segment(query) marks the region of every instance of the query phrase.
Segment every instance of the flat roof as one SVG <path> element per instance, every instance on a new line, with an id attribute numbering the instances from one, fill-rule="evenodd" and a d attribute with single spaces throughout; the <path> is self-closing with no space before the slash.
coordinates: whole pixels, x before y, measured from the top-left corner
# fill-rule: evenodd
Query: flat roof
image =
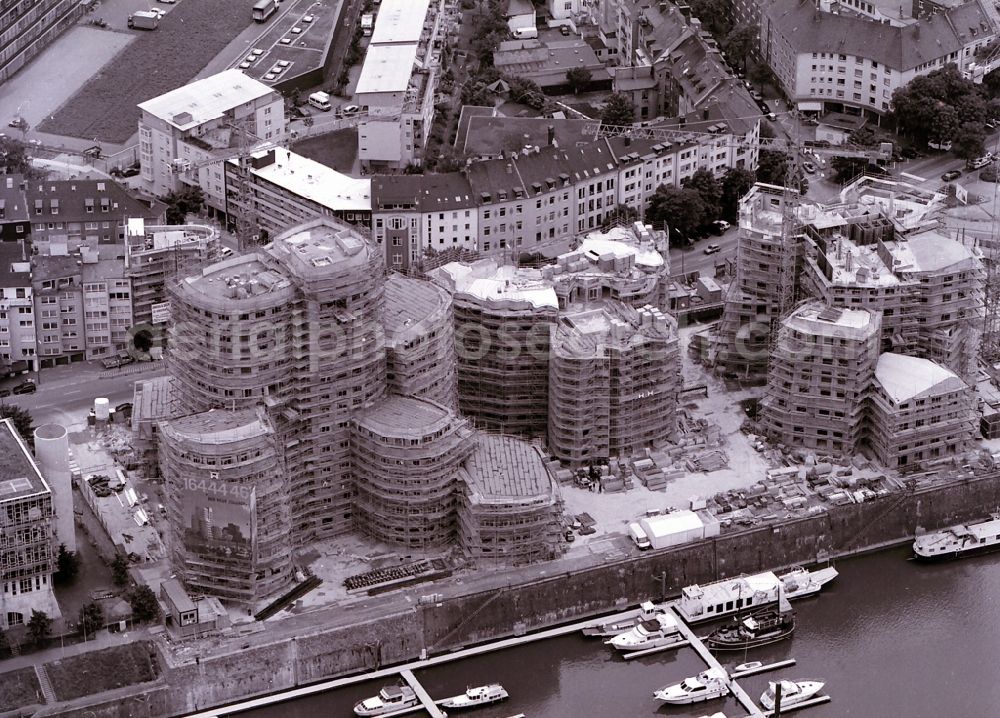
<path id="1" fill-rule="evenodd" d="M 374 250 L 364 237 L 353 227 L 326 217 L 320 217 L 290 229 L 278 235 L 266 251 L 297 276 L 306 277 L 331 274 L 335 272 L 349 272 L 366 267 Z"/>
<path id="2" fill-rule="evenodd" d="M 385 302 L 384 325 L 387 341 L 390 346 L 401 340 L 412 338 L 439 326 L 434 324 L 424 324 L 425 320 L 431 320 L 447 313 L 451 304 L 450 295 L 441 287 L 429 281 L 392 273 L 387 277 L 384 287 Z"/>
<path id="3" fill-rule="evenodd" d="M 355 91 L 356 95 L 379 93 L 401 93 L 407 90 L 413 71 L 418 47 L 417 43 L 397 44 L 369 45 Z"/>
<path id="4" fill-rule="evenodd" d="M 37 494 L 49 493 L 49 488 L 33 459 L 25 443 L 16 430 L 11 419 L 2 419 L 0 423 L 0 503 L 11 500 L 20 499 Z"/>
<path id="5" fill-rule="evenodd" d="M 133 428 L 141 421 L 156 421 L 173 417 L 177 410 L 177 403 L 175 399 L 175 378 L 168 375 L 135 382 L 133 409 Z"/>
<path id="6" fill-rule="evenodd" d="M 423 26 L 430 4 L 430 0 L 382 0 L 377 9 L 377 15 L 372 33 L 369 47 L 380 44 L 417 43 L 423 34 Z"/>
<path id="7" fill-rule="evenodd" d="M 605 233 L 593 233 L 584 237 L 578 251 L 584 253 L 592 252 L 599 256 L 611 254 L 619 258 L 634 256 L 636 265 L 652 268 L 659 268 L 664 266 L 664 258 L 653 246 L 640 244 L 630 230 L 622 227 L 612 229 Z"/>
<path id="8" fill-rule="evenodd" d="M 186 130 L 222 116 L 226 111 L 252 101 L 276 93 L 273 89 L 235 69 L 231 69 L 191 83 L 139 104 L 140 109 L 165 121 L 181 130 Z"/>
<path id="9" fill-rule="evenodd" d="M 273 152 L 274 162 L 251 170 L 252 174 L 290 192 L 334 211 L 371 211 L 371 177 L 356 178 L 341 173 L 325 165 L 281 147 L 255 153 L 254 157 L 260 159 Z"/>
<path id="10" fill-rule="evenodd" d="M 454 293 L 462 293 L 487 301 L 502 301 L 525 302 L 537 308 L 551 307 L 558 309 L 558 299 L 552 281 L 544 278 L 539 270 L 513 267 L 509 265 L 498 266 L 495 260 L 481 260 L 471 264 L 452 262 L 432 271 L 434 276 L 446 276 Z"/>
<path id="11" fill-rule="evenodd" d="M 270 433 L 270 428 L 261 418 L 256 409 L 242 409 L 236 410 L 212 409 L 207 411 L 170 420 L 161 425 L 165 431 L 181 439 L 188 439 L 200 444 L 223 444 L 263 436 Z"/>
<path id="12" fill-rule="evenodd" d="M 849 309 L 828 307 L 818 302 L 807 304 L 795 312 L 786 320 L 788 325 L 806 332 L 822 336 L 841 336 L 843 329 L 856 330 L 855 336 L 868 336 L 879 329 L 878 322 L 873 321 L 874 315 L 866 309 Z"/>
<path id="13" fill-rule="evenodd" d="M 241 300 L 253 298 L 292 287 L 290 280 L 285 276 L 271 269 L 262 262 L 258 254 L 250 254 L 228 259 L 213 264 L 203 269 L 202 273 L 187 277 L 182 280 L 182 285 L 210 298 L 232 300 L 234 305 Z"/>
<path id="14" fill-rule="evenodd" d="M 947 368 L 930 360 L 912 356 L 893 353 L 884 353 L 879 356 L 876 367 L 875 377 L 887 395 L 896 403 L 901 403 L 925 394 L 936 388 L 941 392 L 957 390 L 965 386 L 964 382 Z"/>
<path id="15" fill-rule="evenodd" d="M 170 601 L 179 613 L 184 613 L 196 610 L 195 605 L 179 580 L 175 578 L 165 580 L 161 584 L 161 589 L 167 596 Z"/>
<path id="16" fill-rule="evenodd" d="M 454 415 L 444 407 L 430 401 L 414 397 L 389 395 L 363 414 L 358 420 L 358 425 L 382 437 L 418 438 L 431 435 L 445 428 L 455 420 Z"/>
<path id="17" fill-rule="evenodd" d="M 885 263 L 878 253 L 876 245 L 859 245 L 843 235 L 837 235 L 829 241 L 826 255 L 831 269 L 831 281 L 838 284 L 865 286 L 894 286 L 900 283 L 899 277 Z M 887 243 L 887 248 L 892 243 Z"/>
<path id="18" fill-rule="evenodd" d="M 977 258 L 970 249 L 952 238 L 932 230 L 908 236 L 905 240 L 885 243 L 887 247 L 897 261 L 895 271 L 904 272 L 908 271 L 925 272 L 941 271 L 951 267 L 960 269 L 963 264 L 970 268 L 975 262 Z"/>
<path id="19" fill-rule="evenodd" d="M 552 493 L 552 480 L 538 450 L 528 442 L 509 436 L 481 434 L 476 448 L 465 464 L 466 479 L 471 490 L 487 502 L 507 499 L 534 498 Z"/>

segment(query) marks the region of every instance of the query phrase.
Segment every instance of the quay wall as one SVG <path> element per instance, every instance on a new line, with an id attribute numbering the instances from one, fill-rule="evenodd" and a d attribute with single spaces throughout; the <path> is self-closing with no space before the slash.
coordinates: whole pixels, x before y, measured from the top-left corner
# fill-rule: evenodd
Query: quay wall
<path id="1" fill-rule="evenodd" d="M 148 702 L 149 712 L 142 717 L 180 715 L 328 679 L 364 672 L 418 658 L 424 648 L 431 656 L 475 644 L 517 635 L 609 611 L 653 597 L 676 595 L 684 585 L 707 582 L 739 574 L 808 563 L 859 553 L 913 537 L 914 528 L 934 529 L 984 516 L 1000 508 L 1000 471 L 931 488 L 898 492 L 863 503 L 835 507 L 816 515 L 758 526 L 672 549 L 632 555 L 574 573 L 555 574 L 544 579 L 451 598 L 393 615 L 336 628 L 316 627 L 292 640 L 250 647 L 230 653 L 164 667 L 164 696 Z M 130 713 L 111 709 L 94 711 L 99 718 L 119 718 Z M 55 712 L 46 715 L 80 716 L 79 711 Z"/>

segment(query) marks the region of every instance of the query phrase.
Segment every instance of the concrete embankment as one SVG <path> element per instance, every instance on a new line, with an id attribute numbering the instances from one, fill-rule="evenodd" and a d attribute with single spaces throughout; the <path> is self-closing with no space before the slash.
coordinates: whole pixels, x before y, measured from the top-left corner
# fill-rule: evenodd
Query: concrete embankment
<path id="1" fill-rule="evenodd" d="M 918 525 L 929 530 L 980 517 L 1000 506 L 1000 472 L 931 488 L 897 493 L 861 504 L 834 507 L 819 515 L 755 527 L 666 551 L 648 553 L 619 560 L 575 573 L 556 575 L 528 583 L 453 598 L 352 626 L 325 631 L 320 627 L 293 640 L 203 658 L 196 662 L 166 666 L 154 699 L 144 703 L 149 712 L 136 713 L 134 701 L 96 699 L 87 707 L 45 714 L 97 718 L 178 715 L 344 675 L 363 672 L 417 658 L 424 649 L 431 654 L 532 631 L 633 604 L 662 592 L 673 595 L 688 584 L 709 582 L 719 578 L 848 555 L 906 540 Z"/>

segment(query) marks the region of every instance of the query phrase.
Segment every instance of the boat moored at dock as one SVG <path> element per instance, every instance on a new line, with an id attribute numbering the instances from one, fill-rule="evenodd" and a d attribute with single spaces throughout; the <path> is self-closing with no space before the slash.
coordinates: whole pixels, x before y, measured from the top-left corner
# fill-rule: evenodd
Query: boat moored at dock
<path id="1" fill-rule="evenodd" d="M 616 620 L 603 622 L 584 627 L 582 631 L 583 635 L 593 637 L 612 637 L 629 631 L 642 621 L 653 620 L 656 616 L 666 613 L 668 607 L 647 601 L 640 605 L 637 613 L 633 616 L 620 618 Z"/>
<path id="2" fill-rule="evenodd" d="M 509 697 L 508 692 L 499 684 L 488 685 L 469 688 L 464 693 L 438 702 L 442 707 L 450 709 L 462 709 L 473 708 L 502 701 Z"/>
<path id="3" fill-rule="evenodd" d="M 605 642 L 619 650 L 625 652 L 640 651 L 670 644 L 678 640 L 679 629 L 675 618 L 669 614 L 660 614 L 653 619 L 640 622 L 633 628 Z"/>
<path id="4" fill-rule="evenodd" d="M 720 698 L 724 696 L 729 692 L 728 677 L 724 672 L 716 668 L 711 668 L 695 676 L 687 678 L 679 683 L 662 687 L 654 692 L 654 697 L 668 704 L 688 704 Z"/>
<path id="5" fill-rule="evenodd" d="M 675 608 L 687 623 L 696 623 L 726 617 L 744 612 L 748 609 L 760 608 L 778 602 L 780 593 L 789 601 L 817 594 L 823 586 L 836 578 L 839 573 L 832 566 L 812 571 L 800 567 L 779 576 L 770 571 L 752 575 L 740 576 L 703 585 L 694 585 L 684 588 Z"/>
<path id="6" fill-rule="evenodd" d="M 762 610 L 723 625 L 711 633 L 705 640 L 706 645 L 714 651 L 744 650 L 777 642 L 790 637 L 795 629 L 794 613 L 784 613 L 771 609 Z"/>
<path id="7" fill-rule="evenodd" d="M 914 558 L 921 561 L 942 561 L 991 552 L 1000 550 L 1000 514 L 993 514 L 990 519 L 975 523 L 955 525 L 943 530 L 916 537 L 913 546 Z"/>
<path id="8" fill-rule="evenodd" d="M 383 687 L 376 696 L 362 700 L 355 705 L 354 710 L 355 715 L 365 717 L 381 716 L 419 705 L 420 701 L 413 689 L 408 686 L 391 685 Z"/>
<path id="9" fill-rule="evenodd" d="M 825 684 L 817 681 L 801 681 L 797 682 L 782 680 L 780 684 L 781 688 L 781 707 L 786 707 L 809 700 L 814 697 L 821 691 Z M 773 710 L 775 706 L 775 699 L 778 683 L 771 682 L 759 701 L 768 710 Z"/>

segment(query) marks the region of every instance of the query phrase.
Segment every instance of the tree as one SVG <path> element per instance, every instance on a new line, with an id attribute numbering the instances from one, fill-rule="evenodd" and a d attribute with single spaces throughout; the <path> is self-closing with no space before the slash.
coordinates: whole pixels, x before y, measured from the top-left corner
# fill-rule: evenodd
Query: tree
<path id="1" fill-rule="evenodd" d="M 843 184 L 851 181 L 864 172 L 869 168 L 869 163 L 865 158 L 849 157 L 833 157 L 830 161 L 830 167 L 834 174 L 833 177 L 834 181 Z"/>
<path id="2" fill-rule="evenodd" d="M 969 160 L 982 156 L 985 151 L 984 145 L 987 135 L 984 125 L 980 123 L 963 122 L 953 136 L 952 152 L 959 158 Z"/>
<path id="3" fill-rule="evenodd" d="M 693 190 L 698 193 L 703 205 L 702 216 L 699 226 L 704 226 L 718 219 L 721 211 L 721 200 L 722 194 L 721 185 L 711 172 L 705 169 L 700 169 L 681 183 L 684 188 Z"/>
<path id="4" fill-rule="evenodd" d="M 23 439 L 33 448 L 34 434 L 33 420 L 30 413 L 26 410 L 13 404 L 0 404 L 0 418 L 7 418 L 11 419 L 14 426 Z"/>
<path id="5" fill-rule="evenodd" d="M 129 594 L 128 599 L 135 619 L 141 621 L 151 621 L 157 619 L 160 614 L 160 606 L 154 593 L 150 587 L 146 585 L 138 585 Z"/>
<path id="6" fill-rule="evenodd" d="M 769 184 L 784 186 L 785 179 L 790 158 L 788 154 L 779 150 L 770 150 L 762 149 L 759 153 L 757 176 L 757 181 Z"/>
<path id="7" fill-rule="evenodd" d="M 777 77 L 768 65 L 762 61 L 755 63 L 751 63 L 746 72 L 748 78 L 751 83 L 763 89 L 766 86 L 777 86 L 778 82 Z"/>
<path id="8" fill-rule="evenodd" d="M 993 99 L 1000 97 L 1000 69 L 995 69 L 984 76 L 982 84 L 982 87 L 988 98 Z"/>
<path id="9" fill-rule="evenodd" d="M 172 192 L 163 199 L 167 205 L 166 218 L 168 224 L 184 224 L 187 214 L 200 212 L 204 204 L 204 195 L 200 186 L 195 185 L 186 187 L 176 192 Z"/>
<path id="10" fill-rule="evenodd" d="M 28 145 L 14 137 L 0 137 L 0 174 L 19 174 L 30 180 L 41 179 L 45 177 L 47 172 L 32 165 Z"/>
<path id="11" fill-rule="evenodd" d="M 141 353 L 148 353 L 153 345 L 153 337 L 151 331 L 147 329 L 142 329 L 135 332 L 132 341 L 136 350 Z"/>
<path id="12" fill-rule="evenodd" d="M 758 45 L 758 31 L 753 25 L 742 24 L 732 29 L 726 36 L 722 43 L 723 48 L 730 60 L 736 63 L 735 69 L 745 72 L 747 67 L 747 59 Z"/>
<path id="13" fill-rule="evenodd" d="M 65 544 L 60 544 L 57 557 L 57 570 L 53 577 L 57 585 L 66 586 L 72 585 L 75 581 L 78 575 L 80 566 L 80 561 L 77 553 L 68 551 Z"/>
<path id="14" fill-rule="evenodd" d="M 40 645 L 51 636 L 52 619 L 44 612 L 33 609 L 29 620 L 27 624 L 27 634 L 30 641 L 35 645 Z"/>
<path id="15" fill-rule="evenodd" d="M 123 555 L 119 553 L 115 557 L 111 564 L 113 582 L 119 586 L 124 586 L 130 583 L 129 564 L 128 559 Z"/>
<path id="16" fill-rule="evenodd" d="M 674 242 L 674 233 L 682 235 L 686 243 L 694 232 L 701 226 L 704 213 L 704 204 L 698 191 L 688 188 L 675 189 L 661 184 L 650 199 L 645 215 L 647 220 L 656 223 L 664 223 L 671 229 L 671 241 Z"/>
<path id="17" fill-rule="evenodd" d="M 727 19 L 729 15 L 726 0 L 688 0 L 692 15 L 700 20 L 705 28 L 718 38 L 724 36 L 729 32 L 730 26 Z"/>
<path id="18" fill-rule="evenodd" d="M 634 109 L 629 99 L 624 94 L 616 93 L 609 97 L 602 112 L 601 120 L 603 124 L 612 126 L 631 125 L 634 121 Z"/>
<path id="19" fill-rule="evenodd" d="M 741 199 L 750 189 L 756 181 L 756 175 L 751 171 L 741 168 L 730 168 L 721 180 L 721 214 L 722 218 L 732 223 L 736 222 L 738 218 L 738 206 Z"/>
<path id="20" fill-rule="evenodd" d="M 584 67 L 574 67 L 567 71 L 566 75 L 567 79 L 567 83 L 575 95 L 587 88 L 592 79 L 592 72 L 588 69 Z"/>
<path id="21" fill-rule="evenodd" d="M 617 223 L 629 223 L 639 219 L 639 213 L 634 207 L 623 204 L 619 204 L 606 215 L 602 228 L 607 228 Z"/>
<path id="22" fill-rule="evenodd" d="M 986 119 L 988 105 L 978 87 L 971 81 L 963 77 L 953 63 L 925 75 L 918 76 L 905 86 L 896 90 L 892 98 L 892 114 L 899 132 L 908 136 L 920 143 L 951 140 L 962 123 L 982 124 Z"/>
<path id="23" fill-rule="evenodd" d="M 96 634 L 98 630 L 105 627 L 105 619 L 103 611 L 100 605 L 94 602 L 90 602 L 81 607 L 79 614 L 79 629 L 82 635 L 87 636 L 92 636 Z"/>

